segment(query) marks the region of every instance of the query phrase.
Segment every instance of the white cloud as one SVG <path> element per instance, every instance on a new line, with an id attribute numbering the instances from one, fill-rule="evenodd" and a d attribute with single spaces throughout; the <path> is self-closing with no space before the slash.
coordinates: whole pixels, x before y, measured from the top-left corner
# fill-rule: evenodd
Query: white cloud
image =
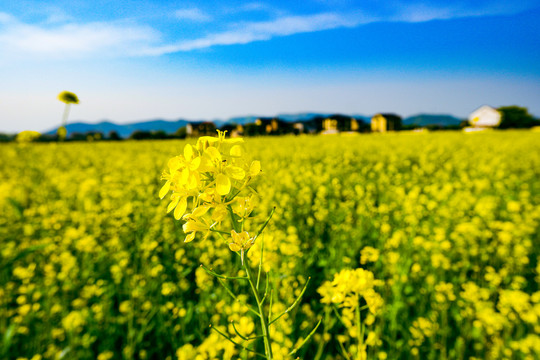
<path id="1" fill-rule="evenodd" d="M 117 23 L 95 22 L 83 24 L 70 23 L 62 25 L 42 26 L 22 23 L 10 17 L 0 14 L 0 24 L 4 23 L 4 27 L 0 29 L 0 52 L 9 56 L 26 55 L 38 55 L 43 57 L 62 58 L 74 58 L 92 55 L 107 56 L 130 55 L 138 55 L 140 49 L 156 43 L 159 39 L 159 33 L 149 27 L 125 23 Z"/>
<path id="2" fill-rule="evenodd" d="M 212 20 L 212 17 L 198 8 L 184 8 L 186 9 L 182 9 L 176 10 L 174 14 L 177 19 L 194 21 L 195 22 L 207 22 Z"/>
<path id="3" fill-rule="evenodd" d="M 198 39 L 183 41 L 176 44 L 157 47 L 148 50 L 148 54 L 158 55 L 162 54 L 208 48 L 213 46 L 224 45 L 244 44 L 256 41 L 268 40 L 275 37 L 282 36 L 286 36 L 301 33 L 312 32 L 345 27 L 354 27 L 360 23 L 359 18 L 345 16 L 333 13 L 323 13 L 314 15 L 282 17 L 271 21 L 255 22 L 247 22 L 236 24 L 233 29 L 219 33 L 214 33 Z"/>
<path id="4" fill-rule="evenodd" d="M 434 20 L 440 20 L 460 18 L 484 16 L 505 15 L 518 13 L 527 9 L 531 5 L 524 2 L 519 4 L 513 2 L 499 1 L 493 1 L 488 4 L 482 3 L 475 4 L 457 3 L 451 3 L 438 5 L 432 4 L 427 5 L 421 2 L 409 2 L 393 4 L 394 15 L 388 15 L 385 20 L 390 21 L 415 22 L 424 22 Z"/>
<path id="5" fill-rule="evenodd" d="M 385 15 L 373 14 L 360 10 L 352 10 L 346 13 L 334 12 L 326 12 L 308 15 L 286 15 L 275 13 L 273 20 L 261 21 L 248 21 L 228 24 L 224 21 L 225 31 L 211 33 L 192 39 L 183 39 L 170 43 L 163 43 L 161 33 L 152 27 L 124 21 L 83 23 L 67 22 L 70 18 L 60 11 L 54 11 L 46 23 L 36 24 L 23 23 L 9 14 L 0 12 L 0 53 L 4 62 L 7 58 L 37 56 L 41 59 L 46 58 L 75 58 L 97 56 L 103 57 L 126 56 L 156 56 L 177 52 L 185 52 L 217 46 L 245 44 L 256 41 L 267 41 L 273 38 L 340 28 L 353 27 L 368 23 L 381 21 L 402 22 L 421 22 L 439 19 L 491 15 L 517 12 L 524 7 L 506 5 L 502 2 L 473 7 L 461 4 L 449 5 L 428 5 L 417 2 L 405 4 L 394 3 L 391 12 Z M 186 8 L 175 11 L 175 16 L 179 19 L 201 22 L 212 21 L 211 17 L 197 8 Z M 249 3 L 244 5 L 243 11 L 262 9 L 270 9 L 265 3 Z"/>
<path id="6" fill-rule="evenodd" d="M 4 24 L 5 25 L 14 22 L 15 20 L 11 15 L 3 12 L 0 12 L 0 24 Z"/>

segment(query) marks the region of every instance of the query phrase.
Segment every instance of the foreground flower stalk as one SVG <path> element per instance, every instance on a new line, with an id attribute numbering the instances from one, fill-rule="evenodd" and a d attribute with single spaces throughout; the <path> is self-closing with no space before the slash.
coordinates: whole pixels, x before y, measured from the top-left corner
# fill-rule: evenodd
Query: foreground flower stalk
<path id="1" fill-rule="evenodd" d="M 375 287 L 383 285 L 383 282 L 375 279 L 373 273 L 358 267 L 357 269 L 345 269 L 334 275 L 333 281 L 326 281 L 319 287 L 318 291 L 321 296 L 321 302 L 330 306 L 339 321 L 347 330 L 347 334 L 338 336 L 338 343 L 341 349 L 341 353 L 347 360 L 364 360 L 368 358 L 367 351 L 368 346 L 374 346 L 379 341 L 378 336 L 375 332 L 369 332 L 366 339 L 366 325 L 372 325 L 384 304 L 381 295 L 374 290 Z M 363 323 L 361 313 L 364 309 L 369 311 Z M 346 344 L 354 341 L 355 339 L 357 344 L 353 344 L 346 350 Z"/>
<path id="2" fill-rule="evenodd" d="M 79 100 L 76 94 L 68 91 L 63 91 L 58 95 L 58 99 L 65 104 L 64 110 L 62 118 L 62 125 L 57 129 L 57 134 L 60 140 L 64 140 L 67 134 L 66 127 L 69 115 L 71 104 L 79 104 Z"/>
<path id="3" fill-rule="evenodd" d="M 264 354 L 257 352 L 256 348 L 247 347 L 237 342 L 216 327 L 209 327 L 239 347 L 269 360 L 273 359 L 272 345 L 270 335 L 270 326 L 294 308 L 300 301 L 308 285 L 309 279 L 300 294 L 291 306 L 277 316 L 272 316 L 272 291 L 269 284 L 269 273 L 265 274 L 265 288 L 262 294 L 261 278 L 264 250 L 264 243 L 261 235 L 267 226 L 274 212 L 274 208 L 257 232 L 250 233 L 245 230 L 246 221 L 252 218 L 252 213 L 258 204 L 259 198 L 252 186 L 253 181 L 261 174 L 261 165 L 259 161 L 248 161 L 245 155 L 242 138 L 225 139 L 225 132 L 218 131 L 218 137 L 202 136 L 194 147 L 188 143 L 184 148 L 183 154 L 170 159 L 167 168 L 161 178 L 166 181 L 159 193 L 160 199 L 171 193 L 167 212 L 173 212 L 174 219 L 184 221 L 183 230 L 186 235 L 184 242 L 190 242 L 201 236 L 205 239 L 213 234 L 220 238 L 230 249 L 238 255 L 246 276 L 230 276 L 222 275 L 201 264 L 205 271 L 216 278 L 234 300 L 239 301 L 239 297 L 222 280 L 248 281 L 253 298 L 257 305 L 256 309 L 244 304 L 259 319 L 262 335 L 249 338 L 241 334 L 232 323 L 235 333 L 245 341 L 253 341 L 262 338 L 264 345 Z M 258 271 L 255 277 L 246 254 L 256 244 L 260 244 L 261 250 Z M 289 355 L 294 355 L 313 335 L 321 322 L 321 320 L 311 332 Z"/>

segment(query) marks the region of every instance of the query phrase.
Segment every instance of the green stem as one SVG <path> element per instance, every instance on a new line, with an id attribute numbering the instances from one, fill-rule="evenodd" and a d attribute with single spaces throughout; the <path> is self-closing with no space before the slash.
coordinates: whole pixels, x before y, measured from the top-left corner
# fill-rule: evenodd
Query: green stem
<path id="1" fill-rule="evenodd" d="M 259 265 L 258 272 L 256 287 L 258 291 L 259 288 L 259 285 L 260 279 L 263 263 L 264 244 L 264 235 L 261 242 L 261 253 Z"/>
<path id="2" fill-rule="evenodd" d="M 244 267 L 246 271 L 248 279 L 257 303 L 259 310 L 259 317 L 261 324 L 263 334 L 263 338 L 265 347 L 265 351 L 268 360 L 272 360 L 273 356 L 272 351 L 269 331 L 267 319 L 265 318 L 263 306 L 258 292 L 253 280 L 250 268 L 249 267 L 248 260 L 247 256 L 244 263 Z"/>
<path id="3" fill-rule="evenodd" d="M 288 313 L 295 308 L 296 305 L 298 304 L 306 290 L 311 278 L 312 277 L 308 277 L 308 279 L 303 289 L 300 294 L 297 298 L 292 305 L 279 315 L 269 322 L 269 326 L 270 325 L 275 322 L 283 316 Z"/>
<path id="4" fill-rule="evenodd" d="M 357 334 L 358 344 L 358 349 L 357 356 L 359 360 L 362 349 L 363 341 L 363 335 L 361 329 L 361 321 L 360 308 L 358 304 L 356 307 Z"/>
<path id="5" fill-rule="evenodd" d="M 265 357 L 264 355 L 259 353 L 252 349 L 244 346 L 236 342 L 227 335 L 215 327 L 214 328 L 211 324 L 210 327 L 209 325 L 210 329 L 215 331 L 222 336 L 228 340 L 232 343 L 243 349 L 253 353 L 256 355 L 263 357 Z"/>
<path id="6" fill-rule="evenodd" d="M 247 277 L 243 276 L 236 277 L 226 276 L 218 274 L 205 266 L 206 265 L 202 264 L 199 266 L 202 267 L 207 273 L 216 277 L 217 278 L 228 280 L 237 279 L 247 280 Z"/>
<path id="7" fill-rule="evenodd" d="M 232 221 L 232 225 L 234 230 L 238 233 L 242 232 L 241 231 L 241 227 L 238 225 L 240 225 L 237 220 L 237 218 L 232 209 L 231 205 L 227 205 L 227 208 L 229 212 L 230 217 Z"/>

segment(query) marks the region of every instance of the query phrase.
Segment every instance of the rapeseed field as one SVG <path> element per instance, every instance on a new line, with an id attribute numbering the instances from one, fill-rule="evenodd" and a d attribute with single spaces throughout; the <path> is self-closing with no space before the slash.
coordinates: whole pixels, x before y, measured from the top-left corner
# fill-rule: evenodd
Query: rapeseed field
<path id="1" fill-rule="evenodd" d="M 168 182 L 174 176 L 170 160 L 182 154 L 187 161 L 186 181 L 200 169 L 196 157 L 208 149 L 193 139 L 182 141 L 0 144 L 0 359 L 148 359 L 191 360 L 272 358 L 277 359 L 540 359 L 540 134 L 523 131 L 474 133 L 443 133 L 245 138 L 241 148 L 209 153 L 216 166 L 229 154 L 246 159 L 207 178 L 208 199 L 230 199 L 231 210 L 218 206 L 197 212 L 220 223 L 227 216 L 242 220 L 242 226 L 233 223 L 233 231 L 209 231 L 194 226 L 193 206 L 185 195 L 170 195 Z M 246 280 L 250 270 L 261 279 L 260 299 L 254 299 Z M 269 314 L 266 331 L 257 318 L 263 311 Z M 246 192 L 229 195 L 234 188 Z"/>

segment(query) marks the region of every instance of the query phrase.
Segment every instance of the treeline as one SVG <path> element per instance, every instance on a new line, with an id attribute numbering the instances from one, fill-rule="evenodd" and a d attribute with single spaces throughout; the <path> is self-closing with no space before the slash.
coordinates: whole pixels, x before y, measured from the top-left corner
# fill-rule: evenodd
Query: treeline
<path id="1" fill-rule="evenodd" d="M 268 136 L 294 134 L 294 135 L 309 134 L 352 132 L 366 133 L 379 130 L 370 123 L 361 118 L 337 114 L 329 116 L 317 116 L 309 119 L 292 122 L 284 120 L 278 117 L 268 118 L 258 118 L 253 123 L 242 124 L 228 123 L 218 127 L 212 122 L 193 122 L 179 128 L 175 133 L 168 133 L 162 130 L 148 131 L 137 130 L 124 139 L 114 130 L 106 134 L 94 131 L 85 133 L 73 132 L 64 138 L 57 134 L 42 134 L 32 131 L 28 131 L 17 134 L 0 134 L 0 142 L 23 141 L 46 142 L 69 141 L 105 141 L 138 140 L 183 139 L 189 137 L 197 137 L 207 135 L 213 136 L 217 130 L 226 131 L 232 136 Z M 529 113 L 527 108 L 516 106 L 505 106 L 497 109 L 501 115 L 501 121 L 497 128 L 502 129 L 522 129 L 540 126 L 540 119 L 535 118 Z M 444 130 L 459 130 L 470 125 L 467 119 L 458 124 L 430 124 L 426 125 L 410 124 L 403 124 L 402 119 L 399 115 L 391 114 L 378 114 L 371 119 L 371 123 L 379 116 L 385 117 L 385 131 L 401 131 L 405 130 L 426 129 L 431 131 Z"/>

